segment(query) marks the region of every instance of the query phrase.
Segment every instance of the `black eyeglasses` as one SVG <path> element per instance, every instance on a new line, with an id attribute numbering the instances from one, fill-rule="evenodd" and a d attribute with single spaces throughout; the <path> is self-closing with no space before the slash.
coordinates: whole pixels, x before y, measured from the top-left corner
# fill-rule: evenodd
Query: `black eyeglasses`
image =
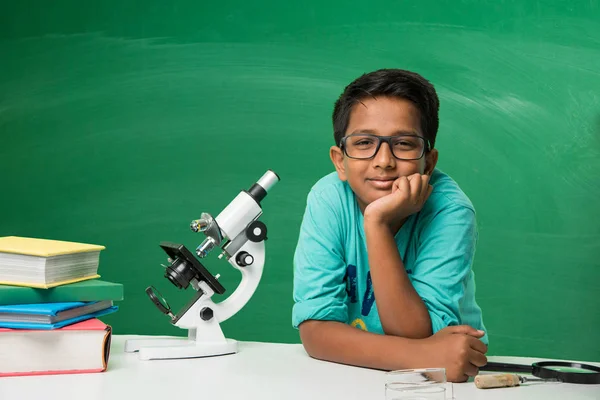
<path id="1" fill-rule="evenodd" d="M 374 157 L 380 149 L 382 142 L 387 143 L 394 157 L 401 160 L 416 160 L 422 158 L 426 151 L 429 151 L 430 145 L 428 141 L 421 136 L 413 135 L 381 136 L 359 133 L 349 135 L 342 138 L 339 146 L 349 158 L 358 159 L 369 159 Z"/>

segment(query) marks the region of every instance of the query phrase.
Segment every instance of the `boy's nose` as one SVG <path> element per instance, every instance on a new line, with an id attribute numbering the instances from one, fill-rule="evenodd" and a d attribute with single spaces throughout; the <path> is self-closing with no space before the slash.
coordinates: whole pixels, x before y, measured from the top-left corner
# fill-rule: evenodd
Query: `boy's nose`
<path id="1" fill-rule="evenodd" d="M 381 145 L 373 159 L 376 167 L 387 168 L 394 168 L 396 160 L 392 153 L 391 149 L 387 143 L 381 143 Z"/>

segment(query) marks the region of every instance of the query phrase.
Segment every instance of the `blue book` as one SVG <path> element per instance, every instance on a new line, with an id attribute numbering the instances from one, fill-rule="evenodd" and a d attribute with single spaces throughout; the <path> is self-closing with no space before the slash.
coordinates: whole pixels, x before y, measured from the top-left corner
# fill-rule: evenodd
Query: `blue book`
<path id="1" fill-rule="evenodd" d="M 10 305 L 0 306 L 0 328 L 25 329 L 37 329 L 48 330 L 60 328 L 74 323 L 112 313 L 117 311 L 118 307 L 113 305 L 113 301 L 100 301 L 96 302 L 76 302 Z"/>

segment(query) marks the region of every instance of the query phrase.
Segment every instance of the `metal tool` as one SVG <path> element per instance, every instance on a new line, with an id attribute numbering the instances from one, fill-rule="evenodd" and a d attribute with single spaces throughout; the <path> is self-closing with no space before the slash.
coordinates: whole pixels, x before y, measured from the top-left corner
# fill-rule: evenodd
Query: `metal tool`
<path id="1" fill-rule="evenodd" d="M 518 386 L 523 383 L 530 382 L 558 382 L 558 380 L 553 378 L 549 379 L 535 378 L 526 377 L 516 374 L 503 373 L 505 374 L 483 374 L 475 377 L 474 382 L 477 388 L 482 389 L 506 387 L 511 387 Z"/>
<path id="2" fill-rule="evenodd" d="M 600 384 L 600 367 L 583 363 L 562 361 L 543 361 L 537 362 L 530 365 L 490 362 L 484 366 L 479 368 L 480 371 L 490 371 L 510 373 L 521 373 L 530 374 L 538 378 L 545 379 L 555 379 L 560 382 L 579 384 Z"/>

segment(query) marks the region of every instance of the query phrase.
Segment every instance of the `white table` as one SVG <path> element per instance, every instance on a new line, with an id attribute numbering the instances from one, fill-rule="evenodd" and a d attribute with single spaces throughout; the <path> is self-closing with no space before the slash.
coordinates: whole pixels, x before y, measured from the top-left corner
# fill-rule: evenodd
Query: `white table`
<path id="1" fill-rule="evenodd" d="M 105 373 L 0 378 L 0 400 L 54 399 L 59 400 L 79 399 L 84 400 L 109 399 L 143 400 L 158 399 L 166 400 L 189 399 L 213 400 L 220 399 L 252 400 L 257 399 L 300 400 L 339 399 L 384 400 L 384 372 L 320 361 L 310 358 L 300 344 L 282 344 L 247 342 L 240 342 L 239 354 L 199 359 L 140 361 L 136 353 L 123 353 L 125 339 L 150 338 L 146 336 L 124 336 L 114 335 L 108 369 Z M 489 400 L 493 399 L 528 400 L 545 399 L 600 400 L 600 385 L 575 385 L 560 383 L 545 383 L 511 388 L 480 390 L 471 382 L 459 384 L 452 384 L 455 400 Z M 500 361 L 516 363 L 531 363 L 539 359 L 505 357 L 490 357 L 490 361 Z"/>

